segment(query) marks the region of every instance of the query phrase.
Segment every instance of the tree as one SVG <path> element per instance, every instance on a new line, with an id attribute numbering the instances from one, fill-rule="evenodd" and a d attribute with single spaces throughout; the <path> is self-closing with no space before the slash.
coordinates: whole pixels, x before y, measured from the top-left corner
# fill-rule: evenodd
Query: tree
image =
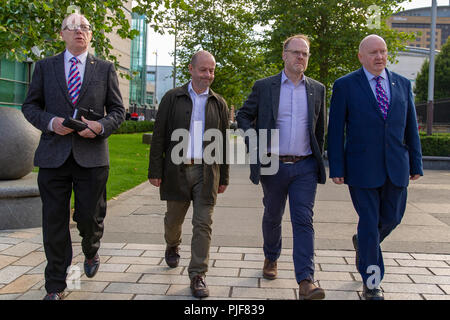
<path id="1" fill-rule="evenodd" d="M 357 54 L 360 41 L 366 36 L 374 33 L 383 37 L 386 41 L 391 55 L 390 60 L 394 60 L 396 51 L 402 47 L 404 42 L 412 37 L 408 34 L 389 29 L 385 20 L 394 13 L 394 8 L 403 0 L 299 0 L 295 1 L 283 0 L 259 0 L 258 5 L 261 15 L 261 23 L 272 27 L 265 33 L 264 45 L 269 48 L 269 53 L 266 58 L 268 62 L 277 64 L 281 71 L 282 65 L 281 57 L 283 41 L 290 36 L 301 33 L 309 36 L 311 40 L 311 56 L 307 73 L 310 76 L 325 84 L 328 90 L 329 97 L 332 85 L 337 78 L 360 67 Z M 371 29 L 373 20 L 379 12 L 379 24 L 375 29 Z M 375 13 L 373 9 L 378 9 Z"/>
<path id="2" fill-rule="evenodd" d="M 93 27 L 93 38 L 92 45 L 95 50 L 96 55 L 114 62 L 118 66 L 117 58 L 111 52 L 112 47 L 107 35 L 113 32 L 123 38 L 133 39 L 139 32 L 131 29 L 130 22 L 126 17 L 123 1 L 117 0 L 102 1 L 98 0 L 49 0 L 45 1 L 39 0 L 0 0 L 0 58 L 19 61 L 25 61 L 29 58 L 33 61 L 55 54 L 63 50 L 64 44 L 60 38 L 59 33 L 63 19 L 67 16 L 71 8 L 78 7 L 91 23 Z M 153 17 L 154 11 L 162 0 L 146 1 L 148 17 Z"/>
<path id="3" fill-rule="evenodd" d="M 435 100 L 445 98 L 450 98 L 450 37 L 446 42 L 441 48 L 440 53 L 436 56 L 435 65 L 435 74 L 434 97 Z M 417 76 L 414 91 L 416 95 L 415 99 L 417 103 L 420 102 L 426 102 L 428 99 L 428 89 L 429 67 L 429 60 L 425 60 L 422 66 L 420 71 Z"/>
<path id="4" fill-rule="evenodd" d="M 254 28 L 256 22 L 252 0 L 187 0 L 188 9 L 178 13 L 178 44 L 180 48 L 178 54 L 180 69 L 180 79 L 187 81 L 190 77 L 187 67 L 193 54 L 200 49 L 206 50 L 215 56 L 217 63 L 214 82 L 212 88 L 224 96 L 229 104 L 240 107 L 250 92 L 253 82 L 262 76 L 270 74 L 270 68 L 265 64 L 263 51 L 258 45 Z"/>
<path id="5" fill-rule="evenodd" d="M 258 34 L 253 30 L 256 23 L 253 0 L 176 0 L 165 2 L 165 7 L 156 20 L 160 22 L 155 29 L 172 33 L 176 32 L 177 46 L 176 56 L 177 64 L 177 79 L 185 83 L 190 77 L 188 67 L 192 55 L 199 50 L 206 50 L 215 56 L 216 62 L 215 80 L 211 88 L 222 95 L 229 105 L 233 105 L 239 108 L 250 92 L 253 83 L 256 79 L 275 72 L 270 64 L 265 64 L 264 50 L 256 40 Z"/>

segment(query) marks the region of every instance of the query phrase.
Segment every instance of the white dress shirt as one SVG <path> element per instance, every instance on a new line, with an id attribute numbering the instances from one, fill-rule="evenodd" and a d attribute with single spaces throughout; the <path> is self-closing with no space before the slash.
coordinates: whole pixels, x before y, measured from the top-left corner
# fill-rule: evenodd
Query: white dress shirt
<path id="1" fill-rule="evenodd" d="M 188 91 L 190 95 L 193 105 L 190 124 L 189 135 L 189 140 L 187 154 L 187 159 L 203 159 L 203 137 L 205 125 L 205 109 L 207 101 L 209 94 L 209 87 L 203 93 L 197 94 L 194 90 L 192 86 L 192 82 L 190 82 L 188 86 Z"/>

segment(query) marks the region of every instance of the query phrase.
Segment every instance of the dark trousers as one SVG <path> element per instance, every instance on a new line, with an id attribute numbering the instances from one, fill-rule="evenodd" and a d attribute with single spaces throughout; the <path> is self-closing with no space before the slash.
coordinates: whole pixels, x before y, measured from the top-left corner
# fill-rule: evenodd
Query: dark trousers
<path id="1" fill-rule="evenodd" d="M 373 280 L 377 279 L 373 265 L 378 267 L 380 272 L 379 279 L 381 281 L 384 275 L 384 264 L 380 244 L 400 223 L 403 217 L 406 206 L 407 192 L 407 188 L 394 186 L 388 177 L 385 184 L 378 188 L 360 188 L 349 186 L 350 193 L 354 207 L 359 216 L 359 220 L 357 229 L 359 254 L 359 264 L 358 268 L 362 277 L 364 284 L 368 285 L 368 279 L 370 278 L 371 283 L 376 285 Z"/>
<path id="2" fill-rule="evenodd" d="M 192 223 L 191 260 L 187 270 L 191 280 L 197 275 L 204 276 L 208 270 L 209 260 L 209 253 L 212 235 L 212 217 L 215 205 L 205 202 L 202 197 L 203 179 L 203 164 L 198 165 L 190 165 L 185 167 L 187 183 L 191 191 L 193 207 Z M 189 201 L 167 201 L 167 211 L 164 219 L 165 233 L 165 239 L 168 246 L 177 246 L 181 244 L 182 228 L 183 223 L 191 202 Z"/>
<path id="3" fill-rule="evenodd" d="M 314 157 L 309 157 L 302 161 L 299 161 L 293 164 L 285 164 L 280 162 L 279 171 L 274 175 L 261 175 L 261 182 L 264 195 L 263 202 L 265 207 L 262 226 L 263 232 L 264 244 L 263 248 L 265 257 L 273 262 L 278 259 L 280 255 L 282 247 L 282 218 L 284 213 L 286 201 L 288 196 L 293 234 L 293 257 L 296 279 L 299 284 L 304 279 L 314 281 L 314 244 L 313 211 L 318 179 L 318 167 L 317 162 Z"/>
<path id="4" fill-rule="evenodd" d="M 99 249 L 104 227 L 103 222 L 106 212 L 106 184 L 108 176 L 109 168 L 105 167 L 86 168 L 79 166 L 71 155 L 61 167 L 53 169 L 40 168 L 38 176 L 38 183 L 43 206 L 42 215 L 43 241 L 47 262 L 45 273 L 45 287 L 48 292 L 62 292 L 66 287 L 67 268 L 71 265 L 72 257 L 72 246 L 69 227 L 70 219 L 70 199 L 73 188 L 75 199 L 75 209 L 73 217 L 82 238 L 82 250 L 87 259 L 93 258 Z"/>

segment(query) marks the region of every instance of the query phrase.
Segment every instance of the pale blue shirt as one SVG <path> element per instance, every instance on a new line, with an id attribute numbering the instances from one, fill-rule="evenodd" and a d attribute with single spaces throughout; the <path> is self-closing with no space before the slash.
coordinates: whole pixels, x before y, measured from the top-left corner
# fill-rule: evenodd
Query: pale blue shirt
<path id="1" fill-rule="evenodd" d="M 192 101 L 193 107 L 191 117 L 189 133 L 189 140 L 187 154 L 187 159 L 203 159 L 203 137 L 205 125 L 205 109 L 207 101 L 209 94 L 209 87 L 203 93 L 197 94 L 194 90 L 192 86 L 192 82 L 190 82 L 188 86 L 188 91 L 190 95 Z"/>
<path id="2" fill-rule="evenodd" d="M 279 155 L 303 156 L 312 154 L 310 143 L 310 137 L 308 127 L 308 106 L 307 99 L 306 84 L 304 76 L 297 86 L 288 78 L 283 69 L 282 73 L 278 116 L 275 128 L 279 129 Z"/>
<path id="3" fill-rule="evenodd" d="M 391 99 L 390 94 L 390 88 L 388 76 L 386 70 L 384 69 L 380 75 L 382 77 L 381 81 L 381 85 L 385 92 L 387 96 L 389 103 Z M 376 100 L 376 86 L 377 82 L 374 78 L 378 77 L 374 75 L 367 70 L 363 66 L 363 69 L 368 80 Z"/>

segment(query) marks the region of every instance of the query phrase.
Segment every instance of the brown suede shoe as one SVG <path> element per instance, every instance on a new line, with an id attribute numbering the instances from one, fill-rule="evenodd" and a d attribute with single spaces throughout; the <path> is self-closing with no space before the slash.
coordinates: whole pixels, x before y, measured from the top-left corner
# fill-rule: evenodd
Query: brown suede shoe
<path id="1" fill-rule="evenodd" d="M 304 280 L 300 282 L 299 287 L 299 300 L 320 300 L 325 298 L 325 292 L 322 288 L 318 287 L 309 280 Z"/>
<path id="2" fill-rule="evenodd" d="M 179 248 L 178 246 L 172 247 L 167 246 L 166 248 L 165 255 L 165 260 L 167 264 L 170 268 L 176 268 L 179 264 L 180 257 L 179 252 Z"/>
<path id="3" fill-rule="evenodd" d="M 274 280 L 277 276 L 277 261 L 270 261 L 269 259 L 265 259 L 264 263 L 263 272 L 263 277 L 266 279 L 270 280 Z"/>
<path id="4" fill-rule="evenodd" d="M 190 287 L 191 289 L 192 295 L 197 298 L 201 298 L 208 297 L 209 295 L 209 290 L 207 286 L 203 276 L 199 275 L 196 275 L 191 279 L 191 283 Z"/>

